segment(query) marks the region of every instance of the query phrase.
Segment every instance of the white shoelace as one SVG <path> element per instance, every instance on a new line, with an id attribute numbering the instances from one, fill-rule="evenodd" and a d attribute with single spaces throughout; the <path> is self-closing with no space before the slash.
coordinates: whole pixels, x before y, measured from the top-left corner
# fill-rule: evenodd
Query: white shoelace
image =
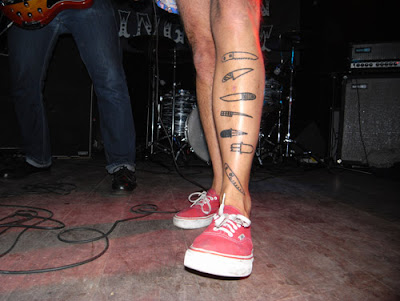
<path id="1" fill-rule="evenodd" d="M 193 203 L 192 204 L 190 207 L 192 207 L 196 205 L 200 205 L 203 212 L 203 213 L 208 214 L 210 213 L 212 208 L 211 207 L 210 201 L 214 199 L 216 197 L 207 196 L 207 191 L 202 191 L 204 192 L 195 192 L 189 195 L 188 200 Z M 192 201 L 192 196 L 198 196 L 198 198 L 193 200 Z M 204 205 L 206 205 L 208 206 L 208 210 L 206 209 L 204 209 Z"/>
<path id="2" fill-rule="evenodd" d="M 215 221 L 215 227 L 212 229 L 215 231 L 222 231 L 226 233 L 229 237 L 233 237 L 233 235 L 237 230 L 243 226 L 244 227 L 249 227 L 251 223 L 251 221 L 246 217 L 242 215 L 238 214 L 227 214 L 223 212 L 224 208 L 224 205 L 225 195 L 224 193 L 223 199 L 218 212 L 214 217 Z"/>

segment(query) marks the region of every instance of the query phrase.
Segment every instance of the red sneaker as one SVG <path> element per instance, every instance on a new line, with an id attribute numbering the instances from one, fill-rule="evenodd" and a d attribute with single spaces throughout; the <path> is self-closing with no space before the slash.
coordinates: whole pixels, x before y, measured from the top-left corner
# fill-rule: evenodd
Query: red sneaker
<path id="1" fill-rule="evenodd" d="M 250 228 L 251 221 L 240 213 L 237 209 L 231 206 L 225 206 L 221 204 L 219 211 L 214 217 L 212 222 L 203 233 L 196 238 L 185 254 L 184 265 L 189 268 L 210 274 L 229 277 L 245 277 L 251 274 L 253 259 L 253 247 Z"/>
<path id="2" fill-rule="evenodd" d="M 189 195 L 188 200 L 193 203 L 190 207 L 183 210 L 179 212 L 174 216 L 173 221 L 174 225 L 180 228 L 187 229 L 194 229 L 208 226 L 212 221 L 214 215 L 218 210 L 220 204 L 219 199 L 214 189 L 209 189 L 207 193 L 206 191 L 200 192 L 196 192 Z M 193 200 L 193 196 L 198 196 L 198 198 Z"/>

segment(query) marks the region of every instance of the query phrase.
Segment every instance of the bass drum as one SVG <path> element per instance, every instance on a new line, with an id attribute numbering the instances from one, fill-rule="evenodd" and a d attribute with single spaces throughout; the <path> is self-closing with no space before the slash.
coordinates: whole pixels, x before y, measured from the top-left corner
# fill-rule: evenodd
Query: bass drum
<path id="1" fill-rule="evenodd" d="M 195 106 L 196 102 L 196 98 L 188 91 L 182 89 L 176 92 L 174 107 L 174 114 L 173 111 L 173 96 L 172 92 L 168 93 L 163 97 L 162 106 L 162 121 L 170 135 L 172 131 L 172 117 L 174 117 L 174 131 L 173 135 L 183 137 L 185 134 L 185 130 L 186 122 L 187 118 Z"/>
<path id="2" fill-rule="evenodd" d="M 205 138 L 204 132 L 201 123 L 198 109 L 199 108 L 195 107 L 190 114 L 186 121 L 185 132 L 186 138 L 194 153 L 201 159 L 207 162 L 210 162 L 210 158 L 207 145 Z"/>

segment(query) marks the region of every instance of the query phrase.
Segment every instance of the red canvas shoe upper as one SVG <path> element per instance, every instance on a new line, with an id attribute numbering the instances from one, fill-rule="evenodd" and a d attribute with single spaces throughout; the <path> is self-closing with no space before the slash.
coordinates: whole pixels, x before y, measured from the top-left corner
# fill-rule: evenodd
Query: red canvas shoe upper
<path id="1" fill-rule="evenodd" d="M 188 200 L 193 203 L 191 206 L 183 210 L 176 214 L 176 218 L 188 218 L 188 219 L 192 218 L 197 219 L 197 218 L 206 217 L 216 213 L 218 209 L 220 204 L 219 202 L 219 198 L 214 189 L 209 189 L 208 191 L 198 192 L 193 193 L 189 195 Z M 193 198 L 197 196 L 197 199 Z"/>
<path id="2" fill-rule="evenodd" d="M 217 214 L 215 214 L 213 221 L 200 236 L 197 237 L 190 248 L 192 251 L 209 253 L 225 257 L 246 260 L 253 260 L 253 247 L 250 227 L 251 221 L 240 213 L 237 209 L 232 206 L 225 206 L 222 204 Z"/>

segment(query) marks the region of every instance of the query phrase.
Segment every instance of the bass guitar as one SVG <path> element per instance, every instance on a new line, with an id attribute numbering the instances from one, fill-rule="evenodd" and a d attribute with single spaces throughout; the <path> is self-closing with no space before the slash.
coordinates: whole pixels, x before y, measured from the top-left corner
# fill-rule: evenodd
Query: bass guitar
<path id="1" fill-rule="evenodd" d="M 47 24 L 61 11 L 65 9 L 84 9 L 90 7 L 94 0 L 18 0 L 0 0 L 0 9 L 5 16 L 22 28 L 31 29 L 41 28 Z"/>

